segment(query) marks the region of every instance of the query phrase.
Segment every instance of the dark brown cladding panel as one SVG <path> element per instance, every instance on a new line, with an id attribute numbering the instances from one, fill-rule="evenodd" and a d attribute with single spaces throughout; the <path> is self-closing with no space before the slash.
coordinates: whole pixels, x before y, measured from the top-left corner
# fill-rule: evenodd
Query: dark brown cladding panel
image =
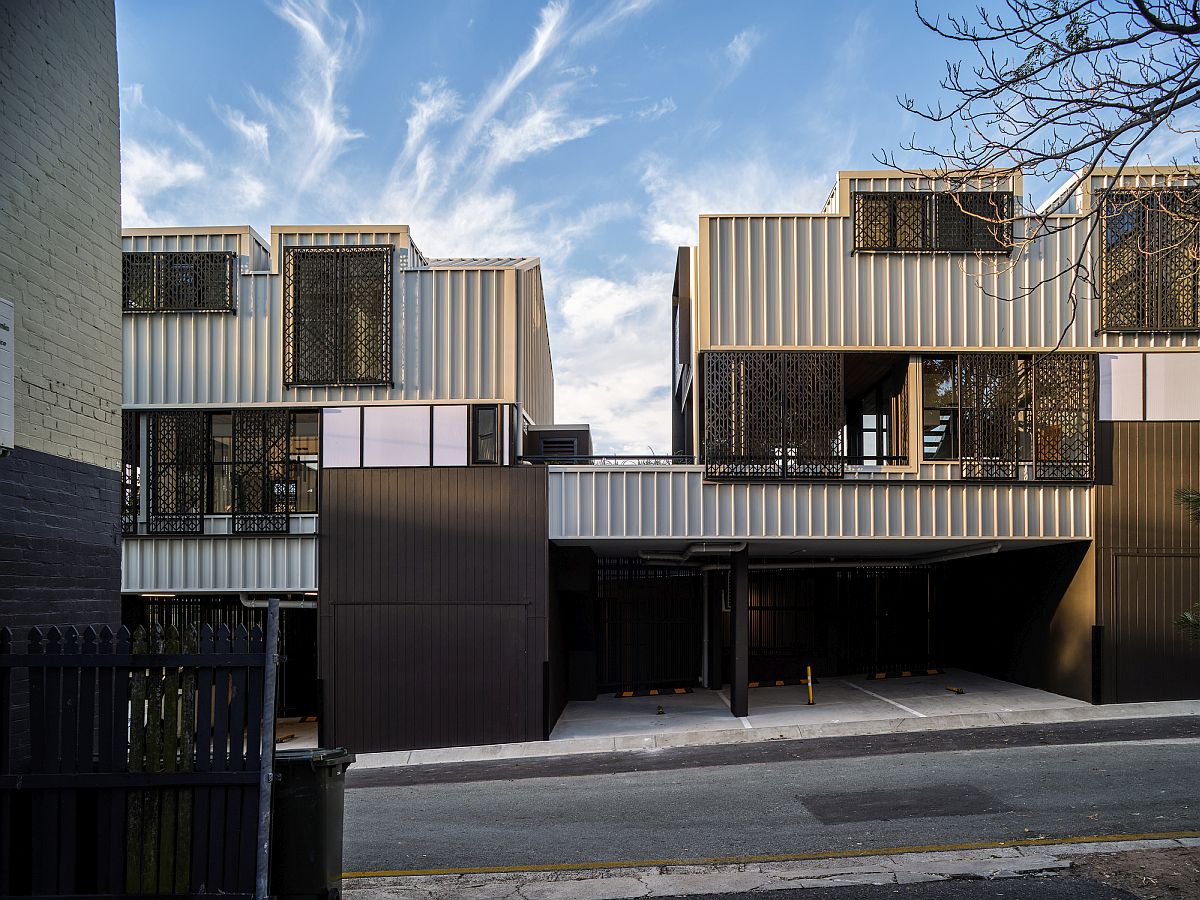
<path id="1" fill-rule="evenodd" d="M 325 740 L 358 752 L 542 739 L 544 726 L 543 665 L 547 658 L 546 621 L 548 589 L 547 485 L 545 467 L 480 467 L 433 469 L 328 469 L 323 471 L 320 550 L 321 669 L 325 684 Z"/>
<path id="2" fill-rule="evenodd" d="M 1200 526 L 1189 521 L 1186 511 L 1174 501 L 1177 487 L 1200 488 L 1200 422 L 1118 422 L 1101 424 L 1101 463 L 1096 491 L 1096 528 L 1098 619 L 1105 627 L 1102 698 L 1106 702 L 1200 698 L 1200 645 L 1175 629 L 1174 620 L 1200 598 Z"/>

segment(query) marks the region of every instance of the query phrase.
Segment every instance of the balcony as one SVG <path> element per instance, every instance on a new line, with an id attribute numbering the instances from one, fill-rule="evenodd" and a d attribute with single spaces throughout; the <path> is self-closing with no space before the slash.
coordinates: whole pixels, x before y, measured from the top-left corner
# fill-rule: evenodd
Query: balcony
<path id="1" fill-rule="evenodd" d="M 781 543 L 774 550 L 846 551 L 861 555 L 921 553 L 981 541 L 1054 542 L 1091 539 L 1091 488 L 1085 485 L 1017 482 L 977 483 L 954 480 L 953 464 L 929 464 L 912 474 L 857 472 L 843 482 L 802 482 L 716 483 L 705 481 L 703 466 L 551 466 L 549 472 L 549 537 L 556 542 L 606 547 L 622 541 L 656 545 L 704 540 L 745 540 Z"/>

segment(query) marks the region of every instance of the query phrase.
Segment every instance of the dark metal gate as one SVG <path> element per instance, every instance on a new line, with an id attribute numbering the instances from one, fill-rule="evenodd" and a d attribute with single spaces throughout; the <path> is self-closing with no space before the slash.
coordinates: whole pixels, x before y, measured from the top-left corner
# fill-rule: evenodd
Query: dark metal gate
<path id="1" fill-rule="evenodd" d="M 703 576 L 698 570 L 675 567 L 650 566 L 632 559 L 603 559 L 598 562 L 597 605 L 599 622 L 598 691 L 613 691 L 694 686 L 699 679 L 703 646 Z"/>
<path id="2" fill-rule="evenodd" d="M 0 628 L 0 896 L 185 895 L 251 897 L 255 892 L 263 711 L 268 654 L 261 629 L 217 627 L 120 630 L 32 629 L 24 641 Z"/>

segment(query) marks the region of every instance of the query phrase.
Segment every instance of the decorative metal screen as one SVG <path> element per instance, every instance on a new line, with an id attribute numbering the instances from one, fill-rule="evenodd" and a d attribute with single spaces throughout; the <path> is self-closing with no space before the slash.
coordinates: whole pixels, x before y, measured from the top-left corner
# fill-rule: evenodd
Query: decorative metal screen
<path id="1" fill-rule="evenodd" d="M 287 533 L 289 529 L 289 513 L 296 495 L 296 486 L 289 476 L 289 447 L 291 431 L 291 413 L 285 409 L 242 409 L 233 412 L 233 452 L 232 483 L 233 493 L 232 532 L 237 533 Z"/>
<path id="2" fill-rule="evenodd" d="M 1012 245 L 1011 220 L 1013 212 L 1013 196 L 1011 192 L 867 192 L 853 193 L 854 243 L 856 250 L 897 251 L 1008 253 Z"/>
<path id="3" fill-rule="evenodd" d="M 230 250 L 209 252 L 127 252 L 122 255 L 122 282 L 123 310 L 130 312 L 186 311 L 234 312 L 234 265 L 238 255 Z"/>
<path id="4" fill-rule="evenodd" d="M 1198 276 L 1200 272 L 1200 188 L 1115 191 L 1106 201 L 1104 211 L 1101 306 L 1101 329 L 1111 331 L 1159 331 L 1200 328 L 1200 304 L 1198 300 Z"/>
<path id="5" fill-rule="evenodd" d="M 704 353 L 704 455 L 707 479 L 806 479 L 839 478 L 844 475 L 845 457 L 842 444 L 845 421 L 842 354 L 837 352 L 779 351 L 711 351 Z"/>
<path id="6" fill-rule="evenodd" d="M 285 249 L 284 264 L 284 358 L 285 382 L 290 385 L 392 384 L 392 260 L 395 247 L 387 245 Z"/>
<path id="7" fill-rule="evenodd" d="M 138 431 L 139 424 L 137 412 L 122 411 L 122 529 L 124 534 L 136 534 L 140 509 L 139 479 L 140 475 L 140 443 Z"/>
<path id="8" fill-rule="evenodd" d="M 948 251 L 1007 253 L 1012 246 L 1011 223 L 1013 212 L 1013 195 L 1008 192 L 958 192 L 934 194 L 934 249 Z"/>
<path id="9" fill-rule="evenodd" d="M 209 452 L 209 415 L 202 410 L 151 412 L 148 417 L 149 449 L 149 532 L 154 533 L 202 533 Z"/>
<path id="10" fill-rule="evenodd" d="M 1029 403 L 1028 373 L 1023 361 L 1014 353 L 966 353 L 959 356 L 959 401 L 960 453 L 962 478 L 974 480 L 1013 480 L 1019 476 L 1019 424 Z"/>
<path id="11" fill-rule="evenodd" d="M 1095 435 L 1097 412 L 1097 356 L 1093 354 L 1069 353 L 1057 351 L 1038 358 L 1034 364 L 1034 444 L 1035 478 L 1041 480 L 1090 481 L 1094 479 Z"/>

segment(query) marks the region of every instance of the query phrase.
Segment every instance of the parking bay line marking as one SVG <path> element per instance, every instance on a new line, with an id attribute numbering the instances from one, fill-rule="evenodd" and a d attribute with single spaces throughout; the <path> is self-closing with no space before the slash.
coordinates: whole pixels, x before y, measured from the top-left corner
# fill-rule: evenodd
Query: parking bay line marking
<path id="1" fill-rule="evenodd" d="M 741 865 L 761 863 L 805 861 L 942 852 L 998 849 L 1016 847 L 1028 847 L 1159 840 L 1163 841 L 1200 838 L 1200 831 L 1180 831 L 1174 832 L 1034 838 L 938 845 L 910 846 L 886 848 L 862 848 L 805 853 L 683 859 L 669 859 L 537 864 L 430 869 L 362 871 L 341 873 L 343 878 L 404 877 L 412 876 L 494 874 L 551 871 L 578 871 L 598 869 L 710 865 Z"/>
<path id="2" fill-rule="evenodd" d="M 888 698 L 882 696 L 861 686 L 850 681 L 843 681 L 844 684 L 861 691 L 884 702 L 888 703 L 914 716 L 923 718 L 927 717 L 926 715 Z"/>

